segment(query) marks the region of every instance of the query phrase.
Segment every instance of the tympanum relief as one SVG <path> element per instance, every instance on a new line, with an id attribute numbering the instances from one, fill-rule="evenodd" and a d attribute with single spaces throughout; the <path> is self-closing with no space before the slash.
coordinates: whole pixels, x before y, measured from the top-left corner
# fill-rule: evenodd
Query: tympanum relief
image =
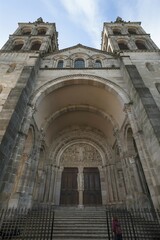
<path id="1" fill-rule="evenodd" d="M 96 167 L 100 165 L 102 165 L 102 160 L 100 155 L 98 151 L 92 146 L 88 144 L 84 143 L 77 143 L 68 147 L 63 153 L 61 157 L 60 165 L 62 165 L 65 167 L 76 167 L 80 166 L 87 167 Z"/>

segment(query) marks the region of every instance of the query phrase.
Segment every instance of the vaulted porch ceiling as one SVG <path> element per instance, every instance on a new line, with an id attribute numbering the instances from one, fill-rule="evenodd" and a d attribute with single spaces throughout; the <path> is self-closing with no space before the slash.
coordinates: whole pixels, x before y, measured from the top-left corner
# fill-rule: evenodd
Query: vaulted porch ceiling
<path id="1" fill-rule="evenodd" d="M 122 126 L 125 116 L 123 109 L 123 103 L 120 99 L 118 95 L 114 94 L 113 91 L 108 91 L 106 89 L 92 85 L 80 84 L 73 85 L 63 86 L 45 95 L 45 97 L 38 103 L 37 110 L 34 116 L 36 122 L 39 129 L 43 129 L 45 136 L 46 143 L 49 145 L 52 143 L 53 139 L 55 139 L 59 132 L 69 127 L 74 126 L 88 126 L 100 130 L 107 138 L 111 145 L 114 143 L 114 139 L 113 128 L 116 127 L 120 128 Z"/>

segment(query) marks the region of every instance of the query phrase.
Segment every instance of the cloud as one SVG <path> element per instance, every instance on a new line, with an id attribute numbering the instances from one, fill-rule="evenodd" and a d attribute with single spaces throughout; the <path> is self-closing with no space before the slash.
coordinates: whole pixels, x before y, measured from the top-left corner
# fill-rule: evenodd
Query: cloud
<path id="1" fill-rule="evenodd" d="M 156 44 L 160 47 L 159 27 L 160 19 L 159 8 L 160 10 L 160 1 L 158 0 L 137 0 L 137 7 L 138 11 L 137 15 L 141 22 L 144 29 L 147 33 L 151 34 L 151 37 Z"/>
<path id="2" fill-rule="evenodd" d="M 138 21 L 142 22 L 142 26 L 147 33 L 151 33 L 152 40 L 159 46 L 160 46 L 160 39 L 158 35 L 158 24 L 160 21 L 160 13 L 159 15 L 160 1 L 158 0 L 123 0 L 119 1 L 115 0 L 112 0 L 112 5 L 113 3 L 116 7 L 117 12 L 121 18 L 122 17 L 124 21 Z M 155 24 L 157 21 L 157 25 Z"/>
<path id="3" fill-rule="evenodd" d="M 99 6 L 99 0 L 61 0 L 61 3 L 65 9 L 68 14 L 68 16 L 75 25 L 76 23 L 76 26 L 83 28 L 90 37 L 92 41 L 94 46 L 99 48 L 100 44 L 100 34 L 102 27 L 102 21 Z"/>
<path id="4" fill-rule="evenodd" d="M 8 1 L 3 1 L 1 19 L 0 24 L 0 28 L 4 30 L 0 40 L 0 44 L 3 45 L 6 39 L 8 39 L 8 34 L 13 32 L 15 30 L 18 21 L 30 21 L 37 17 L 41 17 L 49 22 L 55 22 L 59 33 L 59 42 L 63 47 L 70 46 L 78 42 L 82 42 L 86 45 L 92 46 L 99 49 L 100 48 L 101 34 L 103 27 L 103 22 L 115 21 L 116 17 L 118 16 L 122 17 L 125 21 L 142 21 L 142 26 L 146 32 L 150 34 L 154 42 L 160 47 L 159 28 L 160 16 L 159 12 L 160 6 L 160 0 L 39 0 L 34 0 L 34 6 L 27 4 L 25 8 L 21 6 L 14 4 L 9 8 L 8 7 Z M 13 14 L 5 15 L 8 9 L 12 10 Z M 36 11 L 32 11 L 35 7 Z M 32 2 L 32 0 L 27 1 Z"/>
<path id="5" fill-rule="evenodd" d="M 151 33 L 151 36 L 154 42 L 160 47 L 160 39 L 157 33 L 158 28 L 155 24 L 155 22 L 160 22 L 160 16 L 159 12 L 160 2 L 159 0 L 123 0 L 119 1 L 115 0 L 104 0 L 106 1 L 100 0 L 60 0 L 60 1 L 68 16 L 68 17 L 77 28 L 85 30 L 86 34 L 89 36 L 94 47 L 100 48 L 100 34 L 102 30 L 104 21 L 114 19 L 118 16 L 122 17 L 126 21 L 141 21 L 143 26 L 147 33 Z M 99 4 L 103 4 L 104 9 L 103 7 Z M 105 20 L 104 18 L 105 15 Z"/>
<path id="6" fill-rule="evenodd" d="M 48 0 L 40 0 L 41 2 L 45 7 L 49 13 L 53 16 L 57 15 L 57 9 L 54 5 L 52 1 Z"/>

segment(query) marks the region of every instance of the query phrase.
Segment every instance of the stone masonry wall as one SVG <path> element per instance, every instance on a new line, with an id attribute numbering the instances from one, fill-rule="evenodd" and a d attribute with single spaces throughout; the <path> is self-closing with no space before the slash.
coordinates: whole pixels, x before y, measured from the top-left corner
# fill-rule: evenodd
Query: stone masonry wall
<path id="1" fill-rule="evenodd" d="M 31 94 L 35 84 L 36 76 L 36 65 L 34 66 L 24 66 L 24 67 L 18 80 L 16 85 L 10 92 L 7 101 L 6 101 L 2 110 L 0 114 L 0 130 L 4 130 L 5 128 L 5 133 L 2 139 L 0 147 L 0 173 L 1 179 L 0 192 L 2 192 L 3 187 L 4 189 L 5 184 L 8 180 L 9 165 L 9 160 L 16 143 L 16 137 L 21 125 L 22 120 Z M 37 59 L 36 60 L 38 63 Z"/>
<path id="2" fill-rule="evenodd" d="M 145 85 L 141 77 L 136 68 L 136 66 L 132 65 L 126 65 L 126 68 L 130 76 L 132 82 L 142 102 L 145 109 L 147 115 L 154 130 L 154 132 L 159 142 L 160 142 L 160 111 L 150 92 L 150 91 Z"/>

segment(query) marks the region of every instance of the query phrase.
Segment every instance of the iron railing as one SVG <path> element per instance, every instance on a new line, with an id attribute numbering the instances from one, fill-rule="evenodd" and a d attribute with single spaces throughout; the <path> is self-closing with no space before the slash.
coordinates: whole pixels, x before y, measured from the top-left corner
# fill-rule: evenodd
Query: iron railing
<path id="1" fill-rule="evenodd" d="M 108 231 L 108 239 L 111 240 L 113 239 L 112 225 L 112 221 L 113 217 L 117 217 L 122 229 L 122 233 L 123 239 L 130 240 L 143 240 L 141 239 L 150 240 L 160 240 L 160 212 L 158 209 L 157 211 L 148 209 L 126 209 L 106 208 L 106 215 Z"/>
<path id="2" fill-rule="evenodd" d="M 54 211 L 55 213 L 54 206 L 49 206 L 40 207 L 29 209 L 0 209 L 0 239 L 24 239 L 28 240 L 42 239 L 54 239 Z M 112 219 L 114 215 L 118 218 L 121 225 L 123 236 L 123 240 L 144 240 L 160 240 L 160 210 L 154 211 L 147 209 L 141 209 L 137 210 L 133 209 L 127 210 L 129 209 L 111 208 L 107 207 L 106 209 L 103 208 L 106 213 L 107 238 L 105 239 L 111 240 L 113 239 L 112 224 Z"/>

